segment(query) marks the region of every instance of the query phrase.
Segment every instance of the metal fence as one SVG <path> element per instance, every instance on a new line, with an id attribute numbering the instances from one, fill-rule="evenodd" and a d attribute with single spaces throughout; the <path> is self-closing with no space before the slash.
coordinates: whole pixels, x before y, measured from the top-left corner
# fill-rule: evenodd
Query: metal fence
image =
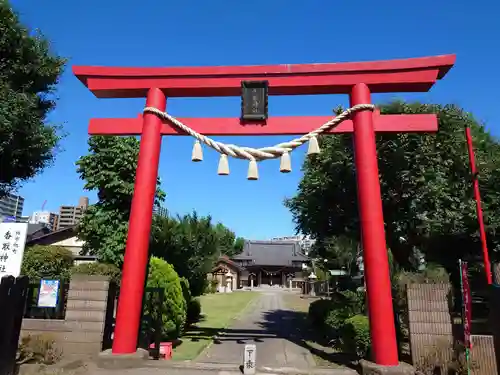
<path id="1" fill-rule="evenodd" d="M 55 307 L 38 307 L 38 301 L 40 289 L 40 282 L 33 282 L 28 285 L 26 307 L 24 314 L 24 318 L 40 319 L 63 320 L 65 319 L 69 286 L 69 282 L 60 281 L 58 293 L 57 304 Z"/>

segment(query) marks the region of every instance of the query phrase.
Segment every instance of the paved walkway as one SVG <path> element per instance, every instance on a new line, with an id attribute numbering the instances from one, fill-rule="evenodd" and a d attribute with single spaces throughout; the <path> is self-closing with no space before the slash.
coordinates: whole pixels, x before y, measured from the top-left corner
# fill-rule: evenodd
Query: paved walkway
<path id="1" fill-rule="evenodd" d="M 307 369 L 314 366 L 314 361 L 308 349 L 301 346 L 301 339 L 298 313 L 286 308 L 282 296 L 286 292 L 279 290 L 270 290 L 261 293 L 243 315 L 219 335 L 218 339 L 197 358 L 196 362 L 203 363 L 212 363 L 241 365 L 243 360 L 243 352 L 245 344 L 255 344 L 257 349 L 256 354 L 257 367 Z"/>

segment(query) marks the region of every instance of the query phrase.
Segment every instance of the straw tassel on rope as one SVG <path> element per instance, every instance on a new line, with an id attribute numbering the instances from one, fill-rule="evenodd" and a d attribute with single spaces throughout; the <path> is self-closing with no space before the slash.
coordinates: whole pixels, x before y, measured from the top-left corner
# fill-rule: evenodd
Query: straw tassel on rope
<path id="1" fill-rule="evenodd" d="M 257 163 L 255 159 L 251 159 L 249 162 L 249 165 L 247 177 L 248 180 L 257 180 L 259 179 L 258 168 Z"/>
<path id="2" fill-rule="evenodd" d="M 199 140 L 196 140 L 193 147 L 192 154 L 192 161 L 195 162 L 199 162 L 203 160 L 203 154 L 202 147 Z"/>
<path id="3" fill-rule="evenodd" d="M 230 173 L 228 161 L 228 158 L 226 154 L 221 154 L 220 157 L 218 167 L 218 175 L 229 175 Z"/>
<path id="4" fill-rule="evenodd" d="M 192 161 L 198 162 L 203 160 L 203 153 L 201 143 L 215 150 L 221 154 L 218 169 L 218 174 L 223 175 L 229 175 L 228 156 L 236 158 L 249 160 L 249 165 L 247 177 L 250 181 L 259 179 L 257 161 L 259 161 L 281 157 L 280 166 L 280 171 L 284 173 L 291 172 L 291 167 L 290 152 L 308 141 L 308 155 L 314 155 L 320 153 L 319 143 L 317 137 L 329 131 L 333 128 L 349 118 L 355 113 L 362 111 L 373 111 L 377 108 L 372 104 L 357 104 L 344 111 L 314 130 L 298 138 L 272 146 L 257 149 L 249 147 L 241 147 L 234 145 L 221 143 L 214 140 L 197 132 L 169 114 L 154 107 L 145 107 L 143 113 L 152 113 L 173 125 L 179 130 L 196 139 L 192 153 Z"/>
<path id="5" fill-rule="evenodd" d="M 308 142 L 308 148 L 307 155 L 312 155 L 319 154 L 320 152 L 320 150 L 317 138 L 318 137 L 314 136 L 310 138 Z"/>
<path id="6" fill-rule="evenodd" d="M 290 155 L 288 151 L 284 151 L 280 159 L 280 172 L 283 173 L 287 173 L 291 172 L 291 164 Z"/>

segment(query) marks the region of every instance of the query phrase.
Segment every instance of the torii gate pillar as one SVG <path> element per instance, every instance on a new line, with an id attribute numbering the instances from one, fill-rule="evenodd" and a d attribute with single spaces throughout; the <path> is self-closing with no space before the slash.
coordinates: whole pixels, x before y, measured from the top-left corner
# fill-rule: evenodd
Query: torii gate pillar
<path id="1" fill-rule="evenodd" d="M 399 60 L 355 63 L 233 67 L 139 68 L 73 67 L 74 74 L 99 98 L 118 98 L 147 97 L 147 106 L 165 110 L 166 97 L 240 96 L 242 80 L 268 80 L 270 95 L 349 94 L 351 105 L 370 104 L 370 93 L 405 92 L 425 92 L 454 65 L 455 55 L 440 56 Z M 352 120 L 343 122 L 328 133 L 353 132 L 359 207 L 373 359 L 378 365 L 395 366 L 399 364 L 394 322 L 388 259 L 385 236 L 375 139 L 375 132 L 422 132 L 437 131 L 437 117 L 431 114 L 413 115 L 382 115 L 365 111 L 354 114 Z M 133 201 L 126 248 L 117 320 L 112 354 L 129 354 L 136 351 L 149 242 L 161 139 L 161 135 L 185 135 L 181 131 L 151 114 L 129 119 L 91 119 L 89 129 L 90 135 L 141 135 L 141 141 Z M 220 135 L 304 135 L 331 119 L 328 115 L 312 117 L 275 117 L 259 123 L 245 123 L 233 118 L 204 119 L 196 118 L 179 120 L 198 132 L 207 136 Z"/>

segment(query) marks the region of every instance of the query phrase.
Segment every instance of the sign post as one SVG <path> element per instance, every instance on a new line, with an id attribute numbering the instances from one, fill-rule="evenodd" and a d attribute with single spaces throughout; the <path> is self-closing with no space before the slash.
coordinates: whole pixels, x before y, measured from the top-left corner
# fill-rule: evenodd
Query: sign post
<path id="1" fill-rule="evenodd" d="M 58 300 L 58 296 L 60 284 L 59 280 L 49 280 L 41 279 L 38 300 L 38 307 L 45 308 L 53 308 L 57 307 Z"/>
<path id="2" fill-rule="evenodd" d="M 11 276 L 18 277 L 20 274 L 26 240 L 28 223 L 15 223 L 5 222 L 0 224 L 0 278 L 4 276 Z"/>
<path id="3" fill-rule="evenodd" d="M 256 345 L 252 344 L 247 344 L 244 348 L 243 369 L 243 374 L 246 375 L 251 375 L 255 374 L 256 370 Z"/>
<path id="4" fill-rule="evenodd" d="M 471 333 L 472 310 L 471 307 L 471 294 L 468 276 L 468 269 L 467 262 L 463 262 L 459 260 L 460 273 L 460 277 L 462 297 L 462 316 L 464 331 L 464 340 L 465 352 L 467 367 L 468 374 L 470 374 L 470 349 L 472 348 Z"/>

